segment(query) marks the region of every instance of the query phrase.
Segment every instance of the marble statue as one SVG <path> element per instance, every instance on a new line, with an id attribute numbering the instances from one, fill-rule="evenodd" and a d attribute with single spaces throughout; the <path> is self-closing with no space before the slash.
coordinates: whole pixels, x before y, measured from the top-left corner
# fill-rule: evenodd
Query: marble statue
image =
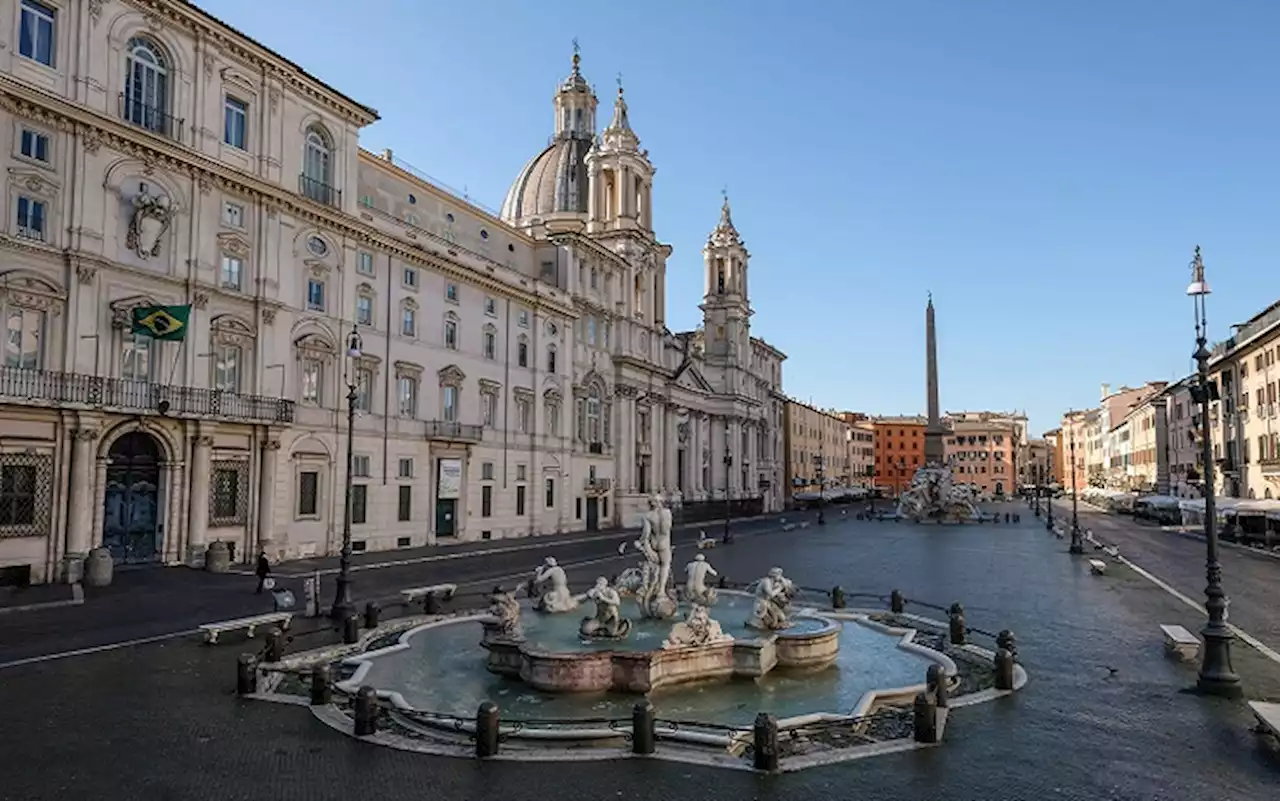
<path id="1" fill-rule="evenodd" d="M 756 598 L 752 614 L 746 625 L 751 628 L 767 631 L 775 631 L 787 628 L 791 625 L 789 618 L 791 609 L 790 605 L 796 593 L 795 585 L 784 576 L 781 568 L 775 567 L 770 569 L 767 575 L 750 585 L 749 589 Z"/>
<path id="2" fill-rule="evenodd" d="M 708 608 L 701 604 L 693 604 L 685 620 L 676 623 L 662 644 L 663 649 L 709 645 L 733 640 L 732 636 L 724 633 L 719 622 L 712 619 Z"/>
<path id="3" fill-rule="evenodd" d="M 717 572 L 706 559 L 703 554 L 698 554 L 686 566 L 685 600 L 705 606 L 710 606 L 715 603 L 717 596 L 717 591 L 715 587 L 707 585 L 707 578 L 717 576 Z"/>
<path id="4" fill-rule="evenodd" d="M 579 631 L 584 637 L 606 639 L 621 639 L 626 637 L 631 627 L 631 622 L 621 616 L 619 609 L 621 599 L 617 591 L 610 586 L 606 578 L 598 577 L 593 588 L 586 593 L 587 598 L 595 602 L 595 616 L 583 618 Z"/>
<path id="5" fill-rule="evenodd" d="M 534 609 L 541 612 L 556 613 L 571 611 L 579 606 L 579 599 L 569 592 L 567 579 L 564 569 L 559 566 L 555 558 L 547 556 L 543 565 L 538 567 L 530 584 L 530 597 L 537 596 L 534 605 Z"/>
<path id="6" fill-rule="evenodd" d="M 142 259 L 159 256 L 162 236 L 168 229 L 171 223 L 173 212 L 170 199 L 162 194 L 152 194 L 144 182 L 132 200 L 132 208 L 126 244 Z"/>
<path id="7" fill-rule="evenodd" d="M 670 510 L 665 507 L 659 497 L 653 495 L 649 500 L 649 509 L 642 518 L 640 536 L 634 543 L 635 548 L 645 557 L 638 567 L 628 568 L 619 579 L 619 585 L 624 591 L 634 595 L 643 617 L 655 619 L 669 619 L 676 614 L 676 602 L 671 584 L 671 569 L 672 555 L 671 536 L 672 520 Z"/>
<path id="8" fill-rule="evenodd" d="M 966 486 L 954 484 L 950 467 L 934 465 L 918 468 L 909 487 L 901 495 L 898 506 L 898 515 L 914 522 L 930 520 L 941 521 L 959 521 L 969 519 L 978 519 L 979 515 L 972 498 L 972 494 Z"/>
<path id="9" fill-rule="evenodd" d="M 500 587 L 496 587 L 490 598 L 489 612 L 495 618 L 496 624 L 493 628 L 493 636 L 504 639 L 517 640 L 523 639 L 523 631 L 520 618 L 521 612 L 519 604 L 515 597 L 515 593 L 505 591 Z"/>

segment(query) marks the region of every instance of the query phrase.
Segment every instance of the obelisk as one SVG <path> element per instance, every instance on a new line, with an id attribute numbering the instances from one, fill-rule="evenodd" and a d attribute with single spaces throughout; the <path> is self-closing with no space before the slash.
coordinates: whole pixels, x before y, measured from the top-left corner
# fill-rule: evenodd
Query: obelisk
<path id="1" fill-rule="evenodd" d="M 926 312 L 926 350 L 927 418 L 924 453 L 926 466 L 942 466 L 945 460 L 943 439 L 945 432 L 941 423 L 940 414 L 935 317 L 935 313 L 930 292 Z"/>

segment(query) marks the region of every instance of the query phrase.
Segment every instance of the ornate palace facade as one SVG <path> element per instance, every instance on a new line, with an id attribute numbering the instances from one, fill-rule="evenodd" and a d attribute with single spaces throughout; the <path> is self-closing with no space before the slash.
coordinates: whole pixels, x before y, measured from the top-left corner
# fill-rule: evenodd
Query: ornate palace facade
<path id="1" fill-rule="evenodd" d="M 595 136 L 595 99 L 576 69 L 555 96 L 557 139 L 519 175 L 500 218 L 432 185 L 392 159 L 360 150 L 357 136 L 378 115 L 192 5 L 178 0 L 12 0 L 0 23 L 0 144 L 7 164 L 0 293 L 7 333 L 0 394 L 0 579 L 13 581 L 75 578 L 88 551 L 106 547 L 117 562 L 200 563 L 211 540 L 233 542 L 240 560 L 262 548 L 276 558 L 336 552 L 343 530 L 348 395 L 355 397 L 352 516 L 357 551 L 580 529 L 629 522 L 647 491 L 681 499 L 688 515 L 714 515 L 729 496 L 741 510 L 779 507 L 781 353 L 749 335 L 748 255 L 725 207 L 705 250 L 704 328 L 679 335 L 665 328 L 665 262 L 671 251 L 654 238 L 649 221 L 653 172 L 618 98 L 612 124 Z M 131 333 L 131 313 L 152 306 L 191 306 L 184 340 L 162 342 Z"/>

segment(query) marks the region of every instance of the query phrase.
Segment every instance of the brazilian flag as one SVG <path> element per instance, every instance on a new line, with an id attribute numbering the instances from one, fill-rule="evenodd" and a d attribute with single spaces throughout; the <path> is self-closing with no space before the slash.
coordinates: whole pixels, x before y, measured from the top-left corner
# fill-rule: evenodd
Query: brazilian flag
<path id="1" fill-rule="evenodd" d="M 157 340 L 172 341 L 180 341 L 185 338 L 191 309 L 190 305 L 178 306 L 151 306 L 135 308 L 132 313 L 132 332 L 150 337 Z"/>

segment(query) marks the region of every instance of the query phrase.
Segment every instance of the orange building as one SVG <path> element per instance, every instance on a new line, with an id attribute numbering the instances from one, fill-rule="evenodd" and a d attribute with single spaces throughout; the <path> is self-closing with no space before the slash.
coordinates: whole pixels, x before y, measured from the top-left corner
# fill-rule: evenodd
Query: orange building
<path id="1" fill-rule="evenodd" d="M 894 497 L 909 486 L 917 469 L 924 464 L 924 436 L 927 420 L 922 416 L 873 417 L 874 471 L 875 485 Z"/>

